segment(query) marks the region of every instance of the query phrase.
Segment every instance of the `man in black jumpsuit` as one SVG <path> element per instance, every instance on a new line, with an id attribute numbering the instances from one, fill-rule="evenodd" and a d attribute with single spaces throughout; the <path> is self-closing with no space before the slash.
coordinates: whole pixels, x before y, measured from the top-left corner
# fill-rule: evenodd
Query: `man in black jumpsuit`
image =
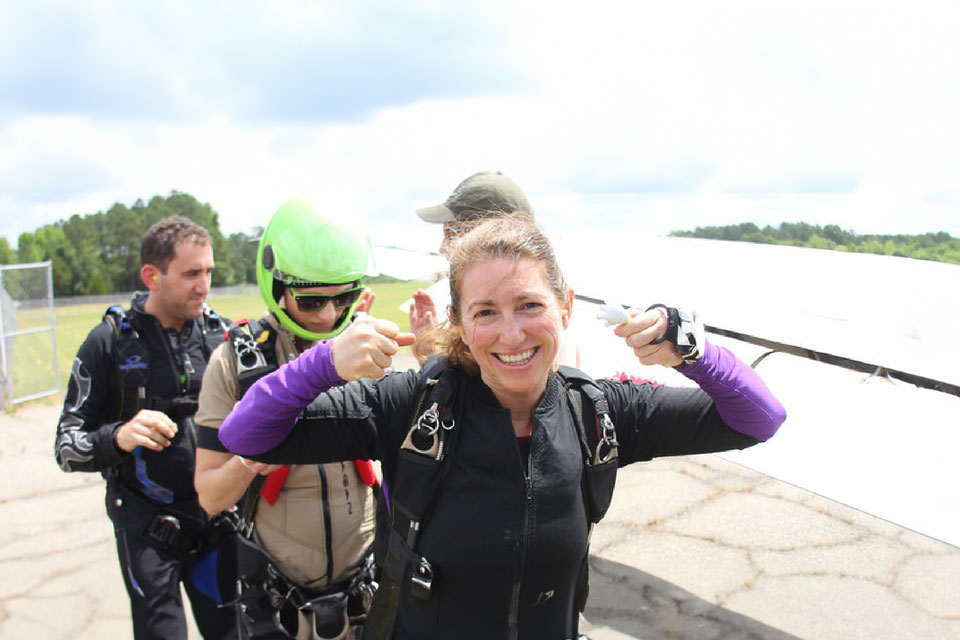
<path id="1" fill-rule="evenodd" d="M 213 531 L 200 507 L 193 483 L 196 440 L 192 419 L 202 376 L 212 349 L 223 340 L 225 324 L 206 305 L 214 262 L 209 232 L 182 216 L 161 220 L 149 228 L 142 240 L 140 276 L 149 293 L 135 294 L 129 311 L 113 306 L 82 344 L 74 361 L 56 437 L 55 450 L 57 462 L 64 471 L 99 471 L 107 480 L 106 507 L 115 529 L 120 566 L 130 599 L 135 638 L 186 639 L 187 632 L 180 587 L 184 583 L 198 627 L 205 639 L 236 637 L 233 608 L 217 608 L 207 581 L 196 578 L 204 564 L 196 562 L 211 545 Z"/>

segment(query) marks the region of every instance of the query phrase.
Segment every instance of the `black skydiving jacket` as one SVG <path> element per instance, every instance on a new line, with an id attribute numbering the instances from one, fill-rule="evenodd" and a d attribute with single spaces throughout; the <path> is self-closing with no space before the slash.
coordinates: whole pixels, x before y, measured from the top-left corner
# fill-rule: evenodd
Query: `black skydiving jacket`
<path id="1" fill-rule="evenodd" d="M 79 350 L 73 364 L 55 442 L 55 453 L 58 464 L 65 471 L 99 471 L 111 482 L 119 482 L 157 509 L 202 518 L 193 482 L 196 438 L 191 418 L 197 404 L 188 402 L 175 408 L 170 406 L 170 399 L 195 400 L 212 346 L 218 337 L 213 327 L 203 328 L 210 322 L 206 316 L 185 324 L 179 332 L 163 328 L 155 317 L 143 311 L 146 295 L 138 294 L 133 297 L 129 319 L 139 338 L 117 336 L 113 325 L 108 318 L 93 328 Z M 135 415 L 138 408 L 155 408 L 168 414 L 178 425 L 178 432 L 167 449 L 157 452 L 140 446 L 133 454 L 120 451 L 114 444 L 115 429 Z M 147 371 L 144 397 L 137 403 L 123 405 L 121 389 L 124 383 L 123 368 L 135 368 Z M 141 346 L 130 350 L 130 340 L 138 340 Z M 219 328 L 219 342 L 224 338 Z"/>
<path id="2" fill-rule="evenodd" d="M 392 638 L 489 639 L 510 638 L 557 640 L 573 637 L 576 615 L 573 592 L 587 544 L 587 519 L 581 489 L 582 456 L 573 416 L 557 374 L 551 374 L 544 394 L 534 412 L 528 470 L 524 467 L 509 413 L 479 378 L 461 375 L 452 410 L 460 435 L 431 515 L 422 530 L 417 550 L 433 564 L 433 595 L 428 601 L 410 597 L 408 580 L 403 586 Z M 296 428 L 276 449 L 253 458 L 269 462 L 306 463 L 370 457 L 381 460 L 388 487 L 395 473 L 398 453 L 424 384 L 417 371 L 390 374 L 379 381 L 354 381 L 320 396 L 306 408 Z M 619 466 L 660 456 L 710 452 L 750 446 L 758 441 L 725 426 L 708 395 L 697 389 L 679 389 L 600 380 L 620 442 Z"/>

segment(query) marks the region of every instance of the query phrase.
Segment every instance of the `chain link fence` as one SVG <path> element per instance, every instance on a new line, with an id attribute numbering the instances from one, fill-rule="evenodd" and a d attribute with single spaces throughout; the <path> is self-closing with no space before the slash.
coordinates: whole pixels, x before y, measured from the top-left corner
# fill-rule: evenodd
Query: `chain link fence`
<path id="1" fill-rule="evenodd" d="M 57 357 L 51 261 L 39 263 L 0 265 L 0 408 L 6 408 L 21 402 L 58 393 L 61 386 Z"/>

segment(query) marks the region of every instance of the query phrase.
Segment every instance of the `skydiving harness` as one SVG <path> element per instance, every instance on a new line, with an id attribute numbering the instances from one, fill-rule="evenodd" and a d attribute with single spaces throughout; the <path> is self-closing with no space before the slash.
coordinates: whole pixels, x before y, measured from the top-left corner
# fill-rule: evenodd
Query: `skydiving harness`
<path id="1" fill-rule="evenodd" d="M 347 626 L 357 626 L 363 624 L 371 604 L 376 586 L 374 579 L 375 570 L 373 554 L 368 554 L 358 571 L 343 581 L 326 585 L 323 589 L 315 590 L 302 587 L 286 576 L 280 568 L 277 559 L 265 549 L 255 529 L 251 527 L 243 529 L 237 537 L 237 551 L 240 579 L 246 585 L 259 587 L 266 595 L 273 610 L 273 620 L 262 630 L 267 631 L 281 630 L 290 637 L 297 637 L 297 610 L 313 613 L 316 638 L 341 637 Z M 237 599 L 243 607 L 245 589 L 241 589 Z M 253 621 L 255 625 L 266 621 Z"/>
<path id="2" fill-rule="evenodd" d="M 148 349 L 132 322 L 136 312 L 132 309 L 125 309 L 117 304 L 107 308 L 103 316 L 113 329 L 115 340 L 115 354 L 120 391 L 119 406 L 115 407 L 115 418 L 121 421 L 129 420 L 141 409 L 149 409 L 164 412 L 174 421 L 193 416 L 198 406 L 196 394 L 177 396 L 173 398 L 146 395 L 146 388 L 149 378 L 150 359 Z M 199 328 L 202 333 L 202 346 L 205 358 L 209 359 L 211 353 L 225 338 L 221 318 L 205 304 Z M 171 360 L 171 370 L 176 373 L 182 365 L 187 374 L 196 373 L 187 353 L 181 354 L 181 363 L 174 363 L 171 346 L 167 345 L 166 350 Z"/>
<path id="3" fill-rule="evenodd" d="M 418 543 L 435 505 L 455 451 L 459 433 L 452 411 L 456 395 L 463 383 L 463 373 L 442 357 L 433 357 L 423 364 L 421 372 L 425 384 L 411 419 L 411 425 L 398 454 L 395 476 L 390 483 L 390 526 L 379 574 L 379 585 L 364 629 L 363 640 L 382 640 L 387 638 L 393 623 L 404 586 L 413 598 L 428 600 L 432 597 L 434 573 L 430 560 L 417 551 Z M 574 368 L 562 366 L 558 371 L 572 412 L 584 462 L 581 489 L 588 521 L 588 540 L 576 586 L 575 599 L 578 613 L 584 609 L 588 592 L 588 573 L 589 539 L 594 525 L 602 519 L 610 505 L 616 478 L 618 459 L 618 442 L 606 399 L 600 388 L 592 378 Z"/>
<path id="4" fill-rule="evenodd" d="M 141 489 L 150 501 L 127 486 L 120 476 L 118 468 L 114 467 L 105 472 L 108 484 L 108 508 L 114 521 L 124 530 L 144 537 L 160 548 L 181 557 L 200 557 L 217 550 L 223 541 L 235 532 L 236 524 L 229 516 L 206 517 L 200 512 L 193 514 L 174 509 L 172 492 L 147 477 L 145 463 L 138 448 L 134 453 L 137 478 Z M 113 330 L 119 397 L 111 411 L 117 421 L 128 421 L 141 409 L 161 411 L 180 425 L 187 437 L 195 437 L 191 423 L 198 406 L 196 394 L 167 397 L 148 395 L 147 389 L 150 379 L 150 355 L 146 342 L 134 325 L 136 311 L 114 304 L 106 309 L 103 318 Z M 211 353 L 225 338 L 221 318 L 205 304 L 202 315 L 194 328 L 201 332 L 204 357 L 207 361 Z M 188 375 L 197 373 L 184 346 L 177 364 L 171 345 L 167 344 L 164 348 L 169 357 L 171 375 L 178 376 L 181 369 Z M 196 578 L 190 577 L 198 588 L 217 602 L 224 589 L 224 584 L 216 584 L 217 578 Z M 186 378 L 179 381 L 181 392 L 186 392 Z"/>
<path id="5" fill-rule="evenodd" d="M 150 540 L 167 551 L 183 557 L 195 555 L 216 547 L 226 538 L 236 532 L 236 520 L 227 513 L 209 518 L 204 517 L 200 514 L 191 514 L 168 507 L 163 511 L 159 511 L 156 505 L 129 489 L 122 481 L 117 480 L 110 483 L 112 496 L 108 502 L 108 508 L 116 508 L 125 528 Z"/>
<path id="6" fill-rule="evenodd" d="M 355 626 L 361 624 L 372 600 L 375 586 L 373 557 L 370 553 L 360 570 L 348 579 L 319 590 L 303 588 L 283 574 L 276 558 L 264 547 L 254 526 L 257 503 L 262 498 L 273 504 L 277 499 L 289 472 L 289 467 L 284 466 L 265 476 L 257 474 L 248 487 L 240 503 L 239 516 L 238 555 L 243 579 L 247 584 L 261 586 L 266 593 L 274 610 L 273 625 L 292 637 L 296 637 L 296 610 L 311 611 L 314 616 L 317 637 L 335 637 L 347 625 Z M 238 400 L 260 378 L 276 370 L 279 366 L 276 354 L 277 333 L 265 320 L 243 319 L 233 324 L 227 332 L 237 362 Z M 328 555 L 327 574 L 333 573 L 333 553 L 329 520 L 326 522 Z M 367 475 L 358 467 L 358 474 L 363 482 L 371 487 L 372 471 Z M 326 478 L 321 465 L 321 478 Z"/>

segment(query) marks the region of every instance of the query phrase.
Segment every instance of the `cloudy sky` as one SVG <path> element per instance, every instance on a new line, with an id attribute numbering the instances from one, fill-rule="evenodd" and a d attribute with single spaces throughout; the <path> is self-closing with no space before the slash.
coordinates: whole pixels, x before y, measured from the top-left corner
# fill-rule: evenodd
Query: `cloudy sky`
<path id="1" fill-rule="evenodd" d="M 834 224 L 862 233 L 960 232 L 960 1 L 888 2 L 635 2 L 598 0 L 588 3 L 492 1 L 469 3 L 418 1 L 132 2 L 0 0 L 0 234 L 14 244 L 19 233 L 76 214 L 91 213 L 175 190 L 188 192 L 218 210 L 224 232 L 249 231 L 292 194 L 314 198 L 323 210 L 367 220 L 377 240 L 414 246 L 435 245 L 439 232 L 414 218 L 413 208 L 439 202 L 467 175 L 481 169 L 501 169 L 523 186 L 546 228 L 563 232 L 586 224 L 627 233 L 663 234 L 673 229 L 751 221 L 761 225 L 792 221 Z"/>

